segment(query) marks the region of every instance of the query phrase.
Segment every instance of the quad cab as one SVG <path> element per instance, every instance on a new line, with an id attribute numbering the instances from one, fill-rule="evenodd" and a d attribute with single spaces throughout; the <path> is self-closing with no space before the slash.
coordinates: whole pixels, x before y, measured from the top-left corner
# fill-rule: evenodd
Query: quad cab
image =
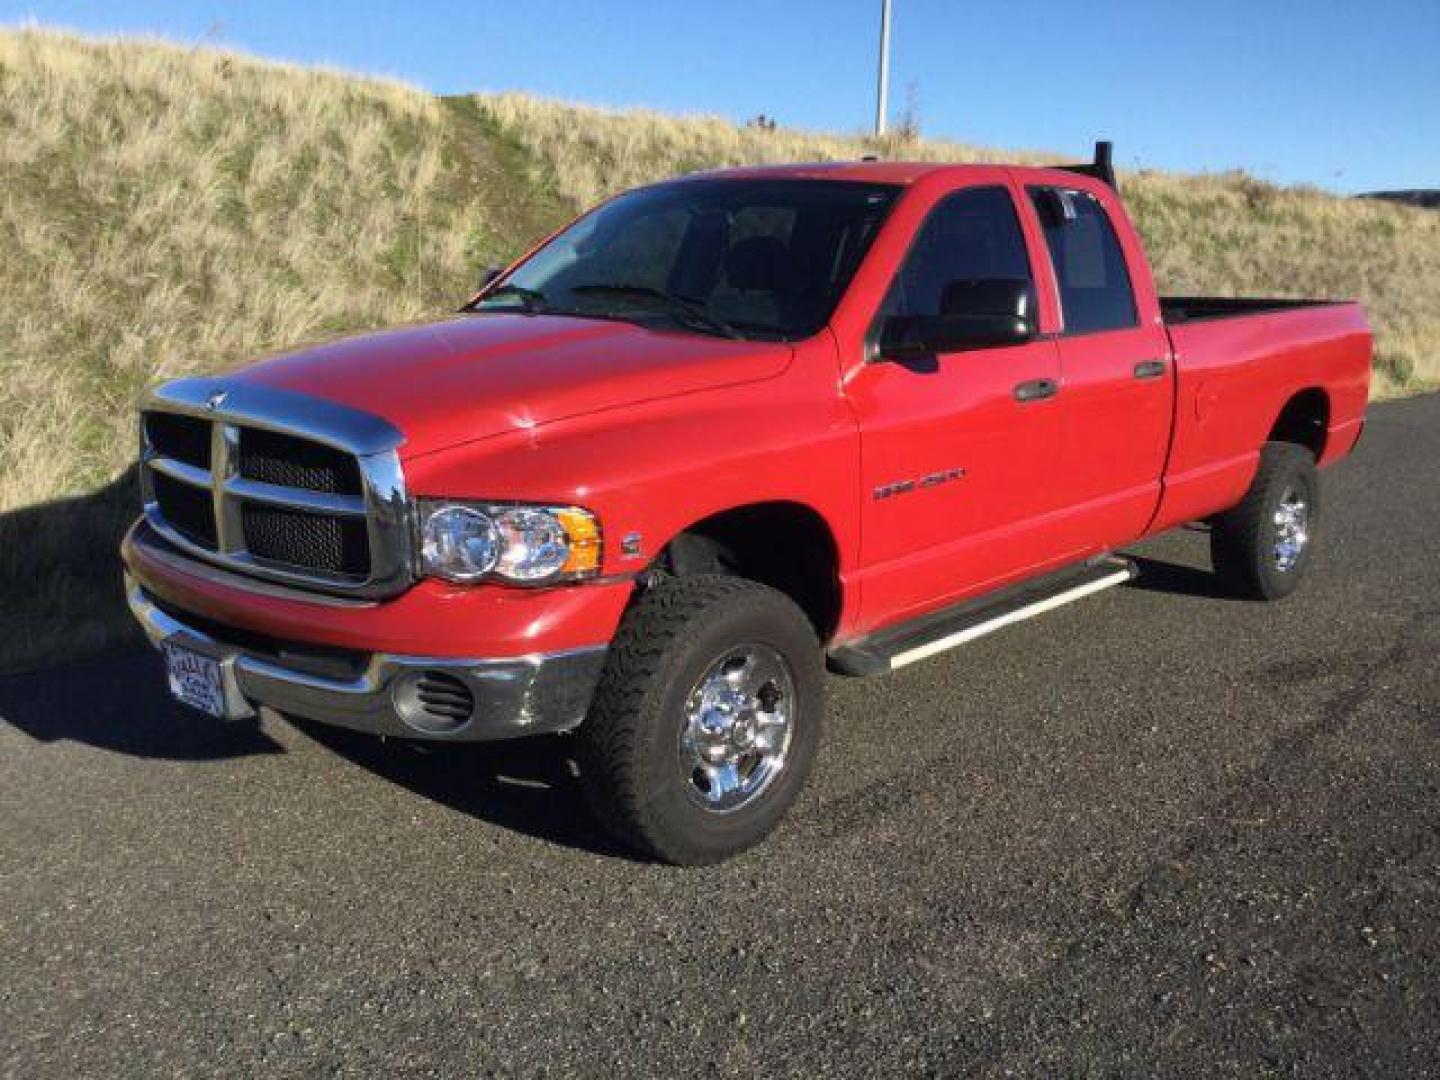
<path id="1" fill-rule="evenodd" d="M 1092 165 L 1052 168 L 864 162 L 737 169 L 688 177 L 625 193 L 587 214 L 492 279 L 461 313 L 438 322 L 320 344 L 225 374 L 160 385 L 143 405 L 142 516 L 123 541 L 130 606 L 162 649 L 175 695 L 222 718 L 253 717 L 263 708 L 384 735 L 444 742 L 570 732 L 582 782 L 603 823 L 638 851 L 680 864 L 711 863 L 757 843 L 776 825 L 801 790 L 822 741 L 824 670 L 877 676 L 1128 579 L 1134 570 L 1115 550 L 1193 520 L 1210 521 L 1215 571 L 1237 594 L 1274 601 L 1294 591 L 1315 553 L 1322 469 L 1350 453 L 1362 431 L 1371 367 L 1371 336 L 1359 306 L 1344 302 L 1159 296 L 1103 151 Z"/>

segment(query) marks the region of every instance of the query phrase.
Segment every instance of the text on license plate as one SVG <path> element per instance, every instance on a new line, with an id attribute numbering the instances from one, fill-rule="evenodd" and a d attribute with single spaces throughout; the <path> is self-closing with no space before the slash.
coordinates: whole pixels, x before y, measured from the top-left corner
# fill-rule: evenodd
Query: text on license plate
<path id="1" fill-rule="evenodd" d="M 174 697 L 181 702 L 216 717 L 224 718 L 225 712 L 221 666 L 218 660 L 179 646 L 167 643 L 162 645 L 169 687 Z"/>

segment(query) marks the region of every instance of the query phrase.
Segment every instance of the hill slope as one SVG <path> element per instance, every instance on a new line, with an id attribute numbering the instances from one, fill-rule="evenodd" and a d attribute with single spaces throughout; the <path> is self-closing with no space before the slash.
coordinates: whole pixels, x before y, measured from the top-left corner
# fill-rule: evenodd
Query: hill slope
<path id="1" fill-rule="evenodd" d="M 429 316 L 451 310 L 487 262 L 502 260 L 602 195 L 637 182 L 721 164 L 768 160 L 850 158 L 877 148 L 867 141 L 781 130 L 741 129 L 719 120 L 569 107 L 516 95 L 439 99 L 402 85 L 153 42 L 91 41 L 42 30 L 0 31 L 0 248 L 0 499 L 0 666 L 20 666 L 105 647 L 128 632 L 120 612 L 113 549 L 120 524 L 133 513 L 134 398 L 152 380 L 221 366 L 317 336 Z M 1166 291 L 1362 297 L 1378 327 L 1384 389 L 1395 390 L 1440 380 L 1440 216 L 1378 202 L 1268 186 L 1238 174 L 1195 179 L 1142 172 L 1122 180 Z M 940 160 L 1033 159 L 938 142 L 880 146 L 884 154 Z"/>

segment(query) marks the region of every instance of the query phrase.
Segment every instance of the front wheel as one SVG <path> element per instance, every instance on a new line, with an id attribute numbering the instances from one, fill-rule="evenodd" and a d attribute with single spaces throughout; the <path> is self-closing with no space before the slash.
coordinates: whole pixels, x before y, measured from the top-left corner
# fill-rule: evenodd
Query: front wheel
<path id="1" fill-rule="evenodd" d="M 1242 502 L 1214 520 L 1211 535 L 1212 563 L 1223 584 L 1234 594 L 1252 599 L 1277 600 L 1289 595 L 1298 585 L 1311 559 L 1320 507 L 1320 487 L 1314 457 L 1308 449 L 1289 443 L 1268 443 L 1263 446 L 1256 475 Z"/>
<path id="2" fill-rule="evenodd" d="M 759 842 L 773 830 L 801 791 L 817 751 L 823 714 L 823 674 L 819 642 L 807 617 L 788 597 L 764 585 L 736 577 L 703 575 L 664 580 L 645 591 L 622 621 L 590 713 L 579 734 L 579 759 L 583 788 L 602 823 L 623 842 L 657 859 L 686 866 L 718 862 Z"/>

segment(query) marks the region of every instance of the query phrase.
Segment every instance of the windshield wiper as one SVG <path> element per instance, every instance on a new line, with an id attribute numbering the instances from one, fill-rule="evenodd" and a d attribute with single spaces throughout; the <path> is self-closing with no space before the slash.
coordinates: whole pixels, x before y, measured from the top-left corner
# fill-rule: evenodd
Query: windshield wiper
<path id="1" fill-rule="evenodd" d="M 745 336 L 734 327 L 711 314 L 701 302 L 644 285 L 631 283 L 585 283 L 569 287 L 569 292 L 577 294 L 603 294 L 632 297 L 659 301 L 681 316 L 693 326 L 704 328 L 732 339 L 743 340 Z"/>
<path id="2" fill-rule="evenodd" d="M 543 292 L 516 284 L 506 283 L 498 286 L 489 291 L 472 306 L 471 310 L 482 310 L 481 305 L 496 298 L 512 296 L 520 300 L 522 306 L 527 313 L 541 313 L 549 308 L 549 299 Z"/>

